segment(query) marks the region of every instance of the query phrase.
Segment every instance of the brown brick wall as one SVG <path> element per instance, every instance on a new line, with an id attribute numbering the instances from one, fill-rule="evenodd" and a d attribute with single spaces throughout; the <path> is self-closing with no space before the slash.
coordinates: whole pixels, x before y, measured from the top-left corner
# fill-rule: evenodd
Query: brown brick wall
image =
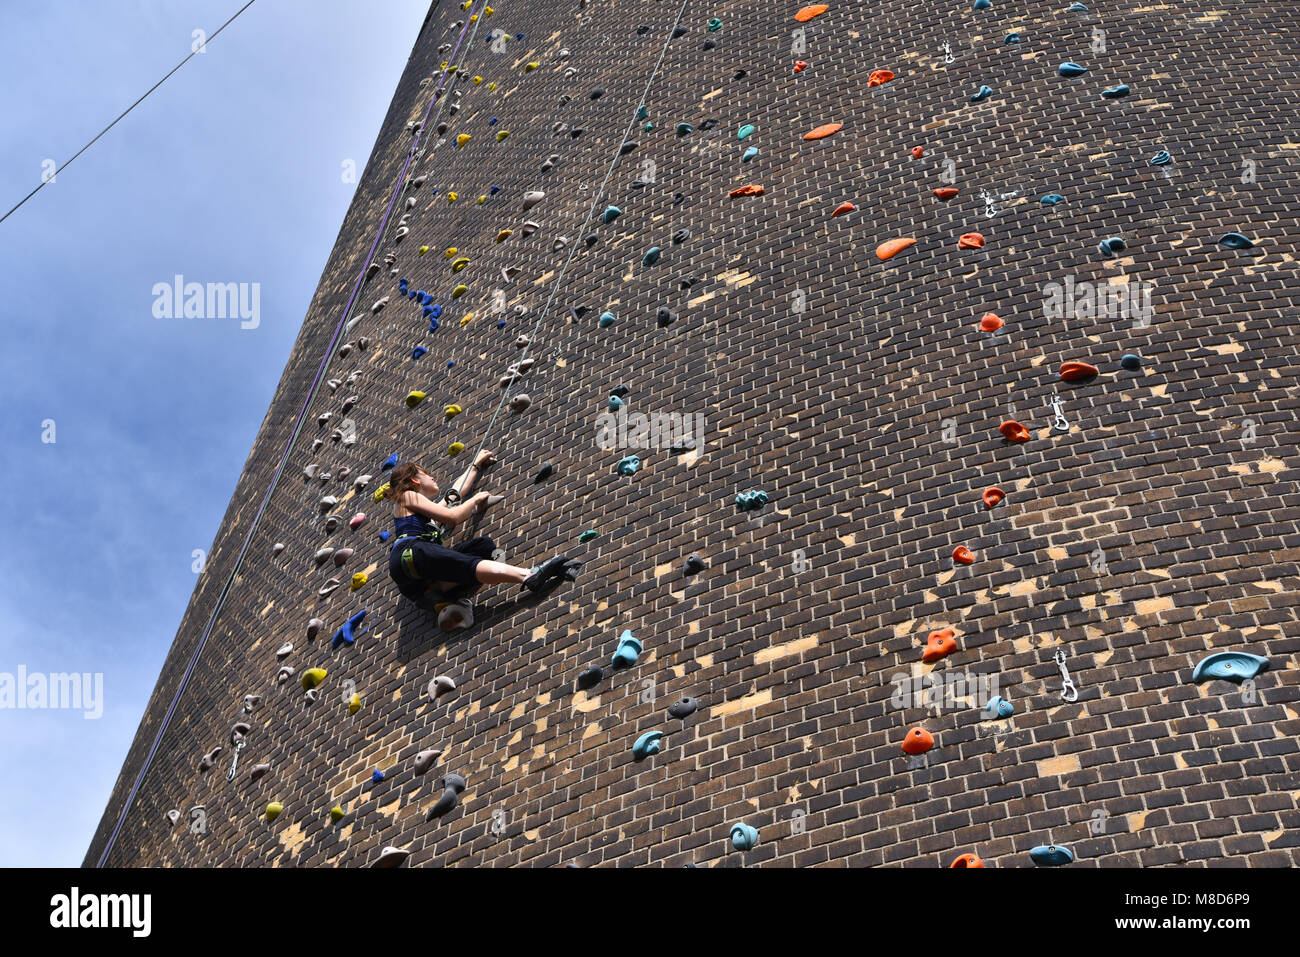
<path id="1" fill-rule="evenodd" d="M 996 866 L 1027 866 L 1033 845 L 1068 844 L 1081 866 L 1297 864 L 1298 720 L 1295 350 L 1299 336 L 1295 26 L 1278 2 L 1089 2 L 1095 13 L 1067 13 L 1068 2 L 921 0 L 838 3 L 805 26 L 806 53 L 793 54 L 796 3 L 690 2 L 645 101 L 654 130 L 636 130 L 594 211 L 618 204 L 622 218 L 581 228 L 678 14 L 678 2 L 503 3 L 460 60 L 459 101 L 442 142 L 428 129 L 408 237 L 394 246 L 400 273 L 446 308 L 435 334 L 385 271 L 366 286 L 354 311 L 370 347 L 331 361 L 327 378 L 362 372 L 354 387 L 322 389 L 108 862 L 139 866 L 366 865 L 388 844 L 412 849 L 411 865 L 942 865 L 968 851 Z M 562 548 L 585 562 L 582 578 L 539 603 L 516 604 L 514 589 L 485 588 L 474 629 L 447 635 L 395 593 L 377 533 L 392 521 L 370 498 L 389 453 L 426 463 L 446 484 L 469 460 L 446 456 L 453 440 L 476 450 L 503 392 L 496 383 L 553 291 L 568 252 L 551 251 L 557 235 L 580 247 L 534 337 L 526 413 L 502 411 L 486 443 L 502 457 L 483 485 L 510 496 L 479 528 L 522 565 Z M 461 7 L 434 3 L 87 859 L 96 862 L 247 533 L 393 189 Z M 982 722 L 977 694 L 940 710 L 892 706 L 893 679 L 918 669 L 927 632 L 950 626 L 959 644 L 934 675 L 992 676 L 1017 709 L 1011 724 Z M 618 383 L 629 385 L 628 412 L 704 414 L 707 443 L 695 454 L 596 447 L 597 418 Z M 1153 283 L 1151 320 L 1046 316 L 1045 288 L 1065 281 Z M 1196 661 L 1220 649 L 1267 655 L 1272 666 L 1248 688 L 1189 682 Z M 639 663 L 588 692 L 574 691 L 582 668 L 608 663 L 624 628 L 645 644 Z M 358 442 L 311 451 L 317 417 L 353 393 Z M 289 665 L 329 669 L 320 702 L 306 706 L 298 681 L 276 688 L 276 648 L 293 641 Z M 316 597 L 334 567 L 311 561 L 322 545 L 358 549 L 341 573 L 369 572 L 363 589 Z M 228 735 L 248 692 L 264 695 L 232 784 Z M 460 808 L 426 823 L 446 772 L 468 778 Z M 927 766 L 910 768 L 899 743 L 918 724 L 935 736 Z M 363 607 L 367 627 L 354 648 L 329 649 L 328 634 Z M 1085 384 L 1056 381 L 1063 360 L 1091 361 L 1103 374 Z M 730 852 L 727 829 L 740 820 L 760 828 L 755 851 Z M 662 753 L 635 763 L 632 742 L 651 729 L 667 732 Z M 1030 443 L 1005 444 L 995 429 L 1007 417 L 1030 426 Z M 1055 650 L 1063 649 L 1080 697 L 1063 703 Z M 317 500 L 337 494 L 342 529 L 326 535 Z M 741 514 L 731 500 L 751 487 L 766 490 L 770 504 Z M 205 805 L 203 836 L 164 814 Z M 414 753 L 444 747 L 435 772 L 413 775 Z M 904 235 L 918 244 L 885 263 L 875 246 Z M 684 724 L 665 713 L 684 694 L 703 704 Z M 526 34 L 497 55 L 486 42 L 492 28 Z M 459 688 L 435 703 L 425 686 L 445 673 Z M 632 478 L 612 474 L 617 459 L 636 452 L 643 466 Z M 1253 237 L 1253 251 L 1215 245 L 1230 230 Z M 530 315 L 491 314 L 495 289 Z M 454 276 L 442 250 L 453 245 L 472 262 Z M 815 143 L 801 134 L 832 120 L 845 128 Z M 310 462 L 349 479 L 303 482 Z M 976 328 L 988 310 L 1007 321 L 994 337 Z M 979 494 L 996 484 L 1008 499 L 986 512 Z M 1108 260 L 1096 245 L 1122 235 L 1128 249 Z M 349 680 L 365 702 L 353 717 L 342 702 Z M 214 771 L 198 773 L 200 755 L 226 745 Z M 1090 67 L 1080 80 L 1056 75 L 1065 59 Z M 958 235 L 983 233 L 984 250 L 958 250 Z M 693 552 L 710 566 L 692 579 L 680 567 Z M 727 191 L 752 181 L 767 193 L 730 200 Z M 1167 174 L 1147 160 L 1162 147 L 1175 157 Z M 523 215 L 519 197 L 531 188 L 547 198 Z M 953 567 L 957 544 L 976 551 L 974 565 Z M 1054 394 L 1072 428 L 1051 430 Z M 868 90 L 873 69 L 892 69 L 894 81 Z M 531 475 L 549 459 L 558 475 L 536 486 Z M 310 645 L 303 629 L 317 615 L 326 632 Z M 958 197 L 934 199 L 952 168 Z M 345 520 L 361 509 L 372 521 L 353 534 Z M 366 471 L 378 477 L 358 496 L 350 480 Z M 272 799 L 286 808 L 271 825 L 260 816 Z M 679 315 L 667 329 L 654 321 L 660 305 Z M 1120 82 L 1133 88 L 1124 100 L 1099 95 Z M 1119 368 L 1128 352 L 1142 355 L 1140 373 Z M 402 403 L 411 388 L 429 393 L 415 410 Z M 632 188 L 651 160 L 655 183 Z"/>

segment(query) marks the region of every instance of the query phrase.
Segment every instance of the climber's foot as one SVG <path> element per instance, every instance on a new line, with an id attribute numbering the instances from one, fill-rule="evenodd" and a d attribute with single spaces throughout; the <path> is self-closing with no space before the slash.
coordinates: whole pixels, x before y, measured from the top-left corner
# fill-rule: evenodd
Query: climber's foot
<path id="1" fill-rule="evenodd" d="M 582 565 L 581 562 L 569 560 L 565 562 L 561 578 L 569 582 L 575 582 Z"/>
<path id="2" fill-rule="evenodd" d="M 566 556 L 555 556 L 533 569 L 522 584 L 523 588 L 535 593 L 539 592 L 545 588 L 551 581 L 565 573 L 565 567 L 568 560 Z"/>

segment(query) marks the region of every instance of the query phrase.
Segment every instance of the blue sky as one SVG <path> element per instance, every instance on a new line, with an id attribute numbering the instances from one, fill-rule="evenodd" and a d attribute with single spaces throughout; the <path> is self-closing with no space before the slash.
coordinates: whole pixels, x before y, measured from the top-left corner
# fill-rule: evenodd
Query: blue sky
<path id="1" fill-rule="evenodd" d="M 194 551 L 211 546 L 356 186 L 343 180 L 343 163 L 352 159 L 360 176 L 430 0 L 259 0 L 213 42 L 0 228 L 0 472 L 10 504 L 0 539 L 0 672 L 103 674 L 103 716 L 89 719 L 81 711 L 0 709 L 0 865 L 79 866 L 196 583 Z M 244 0 L 46 0 L 40 4 L 0 3 L 0 215 L 40 181 L 43 161 L 63 162 L 190 51 L 194 29 L 215 30 Z M 235 319 L 156 319 L 153 288 L 178 274 L 188 281 L 260 284 L 260 317 L 255 329 Z"/>

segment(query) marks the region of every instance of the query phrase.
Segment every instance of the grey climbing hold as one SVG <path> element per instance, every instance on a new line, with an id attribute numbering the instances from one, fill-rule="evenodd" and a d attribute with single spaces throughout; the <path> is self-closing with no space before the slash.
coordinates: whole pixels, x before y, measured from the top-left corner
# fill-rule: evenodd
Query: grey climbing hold
<path id="1" fill-rule="evenodd" d="M 699 702 L 694 698 L 689 696 L 685 696 L 669 706 L 668 713 L 671 717 L 682 720 L 694 713 L 699 707 Z"/>
<path id="2" fill-rule="evenodd" d="M 600 683 L 604 677 L 603 669 L 597 666 L 591 666 L 580 673 L 577 682 L 579 688 L 583 690 L 589 689 Z"/>
<path id="3" fill-rule="evenodd" d="M 338 499 L 334 496 L 325 496 L 320 499 L 318 503 L 322 511 L 327 511 L 338 503 Z"/>
<path id="4" fill-rule="evenodd" d="M 526 237 L 530 236 L 540 228 L 539 224 L 533 221 L 526 221 L 521 228 L 522 235 Z"/>
<path id="5" fill-rule="evenodd" d="M 637 149 L 639 144 L 635 141 L 630 141 L 623 144 L 620 148 L 620 155 L 626 155 Z"/>
<path id="6" fill-rule="evenodd" d="M 313 618 L 308 622 L 306 635 L 308 642 L 314 639 L 324 625 L 323 619 Z"/>
<path id="7" fill-rule="evenodd" d="M 335 530 L 340 525 L 340 519 L 336 516 L 331 515 L 327 519 L 325 525 L 325 530 L 327 533 Z"/>
<path id="8" fill-rule="evenodd" d="M 659 753 L 661 749 L 660 741 L 663 736 L 663 732 L 651 731 L 640 736 L 633 745 L 633 752 L 635 760 L 640 761 L 651 755 Z"/>
<path id="9" fill-rule="evenodd" d="M 665 306 L 662 306 L 657 308 L 657 324 L 661 327 L 667 327 L 677 320 L 677 316 Z"/>
<path id="10" fill-rule="evenodd" d="M 1101 241 L 1098 246 L 1100 252 L 1104 255 L 1113 258 L 1127 247 L 1122 238 L 1116 237 L 1111 237 Z"/>
<path id="11" fill-rule="evenodd" d="M 284 543 L 275 543 L 272 550 L 273 551 L 273 555 L 277 555 L 282 552 L 285 548 Z"/>
<path id="12" fill-rule="evenodd" d="M 692 554 L 685 560 L 684 571 L 687 576 L 698 574 L 706 569 L 707 565 L 698 555 Z"/>
<path id="13" fill-rule="evenodd" d="M 291 666 L 285 665 L 278 670 L 276 678 L 276 683 L 282 685 L 295 673 L 295 669 Z"/>
<path id="14" fill-rule="evenodd" d="M 339 587 L 341 583 L 340 579 L 330 578 L 318 591 L 319 597 L 326 597 Z"/>
<path id="15" fill-rule="evenodd" d="M 336 551 L 333 556 L 333 561 L 336 567 L 342 567 L 354 553 L 354 550 L 350 548 L 343 548 Z"/>
<path id="16" fill-rule="evenodd" d="M 450 677 L 444 676 L 438 676 L 430 683 L 436 697 L 440 697 L 455 690 L 456 686 L 454 682 Z"/>
<path id="17" fill-rule="evenodd" d="M 413 770 L 416 775 L 422 775 L 428 772 L 432 767 L 436 761 L 443 753 L 442 749 L 436 748 L 421 750 L 415 757 L 413 761 Z"/>
<path id="18" fill-rule="evenodd" d="M 1061 64 L 1058 68 L 1058 73 L 1064 77 L 1075 77 L 1080 76 L 1088 72 L 1087 68 L 1076 63 L 1068 61 Z"/>
<path id="19" fill-rule="evenodd" d="M 643 256 L 642 264 L 646 266 L 654 265 L 657 262 L 661 252 L 660 247 L 654 246 L 649 249 Z"/>
<path id="20" fill-rule="evenodd" d="M 593 101 L 600 99 L 604 95 L 605 91 L 603 88 L 596 88 L 589 93 L 589 99 Z"/>
<path id="21" fill-rule="evenodd" d="M 353 487 L 358 490 L 364 489 L 364 488 L 371 480 L 373 476 L 369 474 L 363 474 L 353 481 Z"/>
<path id="22" fill-rule="evenodd" d="M 318 465 L 313 463 L 303 468 L 303 475 L 309 480 L 317 476 L 316 475 L 318 470 Z"/>
<path id="23" fill-rule="evenodd" d="M 247 737 L 251 732 L 251 726 L 246 722 L 241 721 L 235 723 L 232 727 L 230 738 L 232 745 L 237 745 Z"/>
<path id="24" fill-rule="evenodd" d="M 317 565 L 322 564 L 333 555 L 334 549 L 331 547 L 324 547 L 316 551 L 314 558 Z"/>
<path id="25" fill-rule="evenodd" d="M 244 711 L 251 714 L 256 708 L 261 703 L 262 699 L 260 695 L 253 694 L 249 694 L 244 696 Z"/>
<path id="26" fill-rule="evenodd" d="M 556 252 L 560 251 L 567 246 L 570 240 L 566 237 L 557 237 L 553 242 L 551 251 Z"/>
<path id="27" fill-rule="evenodd" d="M 166 812 L 166 816 L 171 824 L 175 825 L 181 816 L 181 812 L 177 809 L 172 809 Z"/>
<path id="28" fill-rule="evenodd" d="M 527 409 L 531 404 L 531 399 L 529 395 L 525 393 L 520 393 L 511 400 L 510 405 L 511 410 L 517 413 L 521 413 Z"/>
<path id="29" fill-rule="evenodd" d="M 688 28 L 684 26 L 679 26 L 674 29 L 672 36 L 674 38 L 678 38 L 684 35 L 688 32 Z"/>
<path id="30" fill-rule="evenodd" d="M 378 300 L 371 306 L 370 311 L 372 314 L 376 314 L 383 310 L 389 302 L 391 298 L 390 296 L 385 296 Z"/>
<path id="31" fill-rule="evenodd" d="M 1247 249 L 1254 248 L 1255 243 L 1243 234 L 1237 233 L 1227 233 L 1218 240 L 1218 244 L 1226 248 L 1235 249 Z"/>
<path id="32" fill-rule="evenodd" d="M 390 869 L 399 867 L 411 855 L 409 850 L 389 846 L 382 850 L 380 856 L 372 866 L 374 868 Z"/>
<path id="33" fill-rule="evenodd" d="M 249 775 L 250 781 L 256 781 L 266 774 L 270 769 L 270 765 L 264 763 L 253 766 L 250 770 Z"/>
<path id="34" fill-rule="evenodd" d="M 216 760 L 223 751 L 222 746 L 218 746 L 213 749 L 201 757 L 198 770 L 201 772 L 205 772 L 211 769 L 214 765 Z"/>
<path id="35" fill-rule="evenodd" d="M 690 231 L 687 229 L 680 229 L 673 234 L 672 241 L 675 244 L 680 244 L 690 239 L 691 235 Z"/>
<path id="36" fill-rule="evenodd" d="M 523 196 L 521 206 L 521 211 L 526 211 L 541 202 L 545 197 L 545 192 L 538 190 L 527 191 Z"/>
<path id="37" fill-rule="evenodd" d="M 459 795 L 464 789 L 466 785 L 465 779 L 455 774 L 444 775 L 439 784 L 445 788 L 443 794 L 427 814 L 426 819 L 432 819 L 436 817 L 441 817 L 456 807 Z"/>

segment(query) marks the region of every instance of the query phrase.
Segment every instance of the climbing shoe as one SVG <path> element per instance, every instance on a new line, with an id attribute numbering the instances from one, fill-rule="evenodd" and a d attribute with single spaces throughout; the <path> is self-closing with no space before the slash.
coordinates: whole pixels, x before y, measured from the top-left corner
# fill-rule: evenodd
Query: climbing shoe
<path id="1" fill-rule="evenodd" d="M 582 563 L 580 562 L 571 560 L 564 563 L 562 576 L 565 581 L 572 582 L 576 582 Z"/>
<path id="2" fill-rule="evenodd" d="M 522 587 L 535 593 L 539 592 L 557 578 L 565 574 L 566 565 L 569 561 L 566 556 L 556 556 L 533 569 L 523 583 Z"/>

